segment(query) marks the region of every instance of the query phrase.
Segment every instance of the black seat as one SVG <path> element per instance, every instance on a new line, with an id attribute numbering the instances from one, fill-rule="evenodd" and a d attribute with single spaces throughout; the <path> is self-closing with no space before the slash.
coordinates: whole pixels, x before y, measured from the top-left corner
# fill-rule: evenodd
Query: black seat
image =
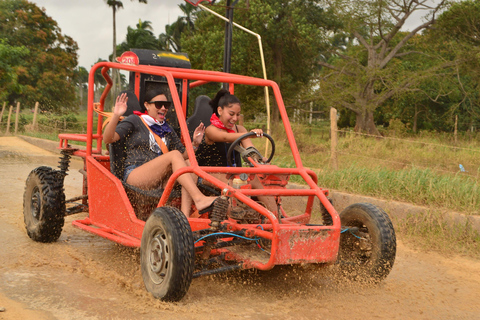
<path id="1" fill-rule="evenodd" d="M 193 137 L 193 132 L 202 121 L 207 128 L 210 124 L 210 119 L 213 113 L 212 107 L 209 105 L 210 99 L 208 96 L 202 95 L 196 98 L 195 103 L 194 113 L 186 120 L 188 129 L 189 131 L 190 137 Z"/>

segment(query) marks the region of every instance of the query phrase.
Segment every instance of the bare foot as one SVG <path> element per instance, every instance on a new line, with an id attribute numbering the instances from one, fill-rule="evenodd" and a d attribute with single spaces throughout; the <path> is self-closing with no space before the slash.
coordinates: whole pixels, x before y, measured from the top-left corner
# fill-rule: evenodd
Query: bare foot
<path id="1" fill-rule="evenodd" d="M 199 202 L 195 202 L 195 205 L 196 207 L 199 211 L 204 209 L 210 206 L 218 197 L 204 197 L 203 199 L 198 201 Z"/>

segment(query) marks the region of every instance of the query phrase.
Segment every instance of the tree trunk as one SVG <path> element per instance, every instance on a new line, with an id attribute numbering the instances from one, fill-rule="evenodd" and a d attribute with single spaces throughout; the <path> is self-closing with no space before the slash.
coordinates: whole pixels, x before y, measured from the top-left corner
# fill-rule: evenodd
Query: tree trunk
<path id="1" fill-rule="evenodd" d="M 116 10 L 115 5 L 112 7 L 113 11 L 113 53 L 112 62 L 115 62 L 116 56 Z M 117 71 L 116 69 L 112 69 L 112 94 L 113 100 L 114 100 L 117 94 Z"/>
<path id="2" fill-rule="evenodd" d="M 417 105 L 415 105 L 414 117 L 413 122 L 413 127 L 412 129 L 414 133 L 417 133 L 417 128 L 418 116 L 419 112 L 417 110 Z"/>
<path id="3" fill-rule="evenodd" d="M 274 49 L 274 62 L 275 66 L 274 77 L 275 82 L 280 86 L 280 82 L 282 77 L 282 49 L 281 43 L 277 43 Z M 271 114 L 271 120 L 272 126 L 270 127 L 274 129 L 278 127 L 278 124 L 280 119 L 280 115 L 279 111 L 278 106 L 275 98 L 274 102 L 275 101 Z"/>
<path id="4" fill-rule="evenodd" d="M 380 135 L 380 134 L 374 123 L 373 111 L 368 110 L 364 110 L 363 112 L 356 113 L 356 120 L 355 131 L 358 132 L 362 132 L 373 135 Z"/>

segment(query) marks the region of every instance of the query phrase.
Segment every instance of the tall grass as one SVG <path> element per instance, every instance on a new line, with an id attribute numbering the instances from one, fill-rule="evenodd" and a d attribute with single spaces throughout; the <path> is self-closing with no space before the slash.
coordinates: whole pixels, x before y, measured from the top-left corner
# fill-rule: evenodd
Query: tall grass
<path id="1" fill-rule="evenodd" d="M 394 219 L 395 227 L 397 233 L 404 235 L 403 239 L 408 243 L 414 246 L 419 247 L 425 250 L 432 250 L 441 252 L 445 254 L 460 254 L 480 258 L 480 234 L 469 225 L 453 224 L 446 219 L 444 214 L 436 210 L 430 210 L 423 214 L 410 215 L 405 219 Z"/>
<path id="2" fill-rule="evenodd" d="M 368 169 L 354 163 L 348 167 L 337 171 L 329 170 L 323 170 L 319 172 L 319 184 L 330 188 L 352 193 L 356 193 L 393 200 L 401 201 L 430 206 L 443 207 L 470 214 L 479 214 L 480 194 L 479 183 L 477 179 L 459 174 L 440 175 L 431 169 L 422 169 L 414 167 L 401 170 L 394 170 L 383 168 Z"/>

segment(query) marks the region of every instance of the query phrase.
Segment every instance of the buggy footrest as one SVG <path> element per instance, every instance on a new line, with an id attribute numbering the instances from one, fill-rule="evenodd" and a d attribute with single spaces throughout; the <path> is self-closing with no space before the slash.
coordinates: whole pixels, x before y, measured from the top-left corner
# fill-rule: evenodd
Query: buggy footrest
<path id="1" fill-rule="evenodd" d="M 95 224 L 88 218 L 81 220 L 76 220 L 72 222 L 73 226 L 86 231 L 100 236 L 126 246 L 133 247 L 141 247 L 141 240 L 126 234 L 107 227 L 99 224 Z"/>

